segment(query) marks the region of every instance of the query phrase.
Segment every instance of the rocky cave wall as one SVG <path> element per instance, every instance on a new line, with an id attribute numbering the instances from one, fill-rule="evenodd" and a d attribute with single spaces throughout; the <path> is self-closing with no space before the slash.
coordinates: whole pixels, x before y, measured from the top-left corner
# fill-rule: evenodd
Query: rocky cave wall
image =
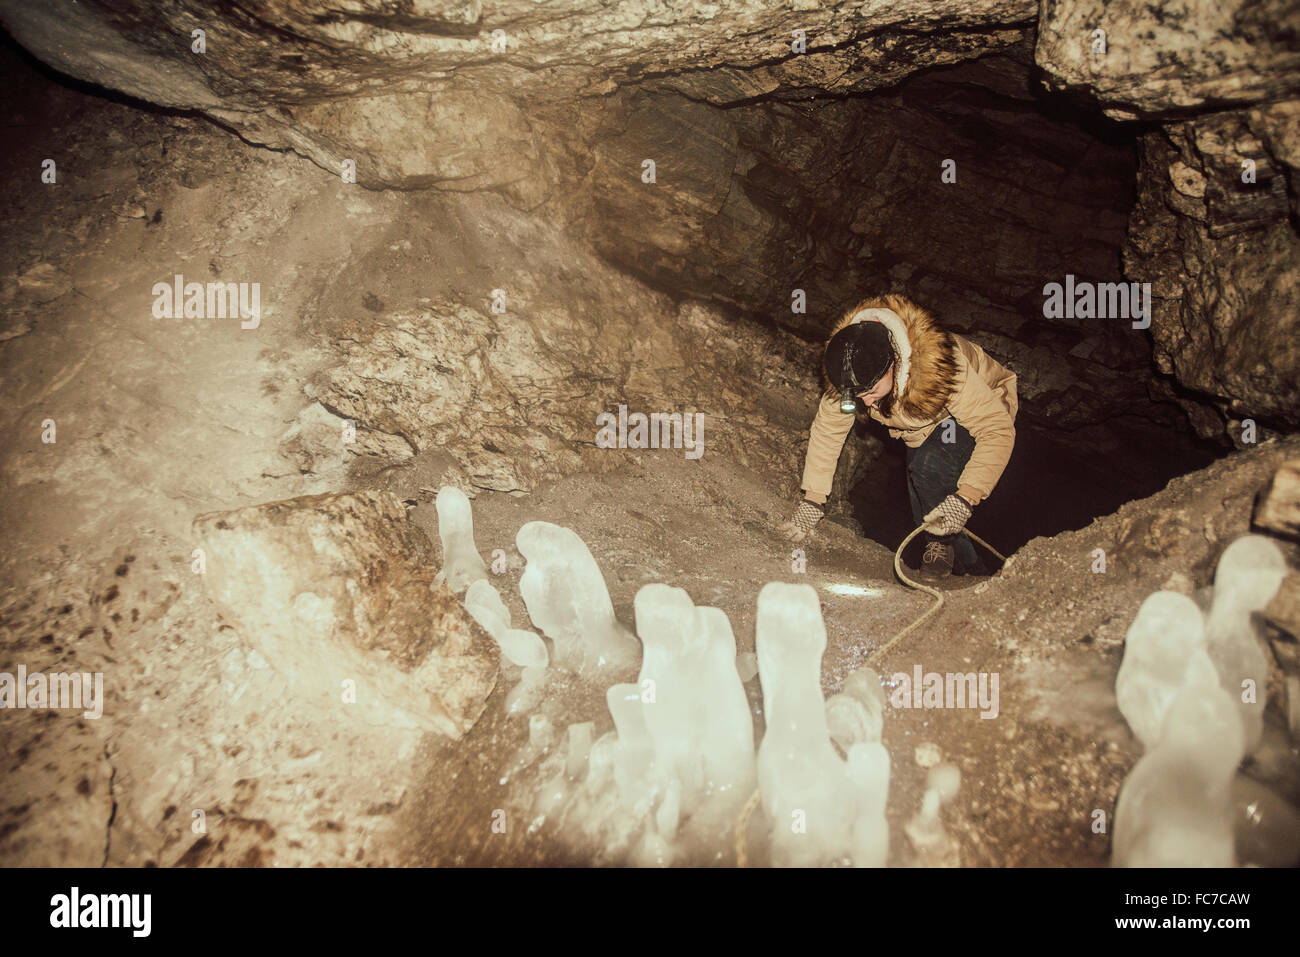
<path id="1" fill-rule="evenodd" d="M 499 191 L 515 205 L 581 228 L 603 254 L 677 295 L 709 299 L 813 337 L 845 302 L 884 285 L 910 292 L 1024 372 L 1026 412 L 1072 431 L 1122 415 L 1170 428 L 1181 421 L 1147 399 L 1180 400 L 1200 435 L 1223 441 L 1226 421 L 1251 416 L 1285 430 L 1300 422 L 1300 352 L 1294 344 L 1300 261 L 1295 218 L 1300 62 L 1293 2 L 1157 5 L 1093 1 L 904 3 L 865 8 L 851 3 L 738 4 L 682 10 L 659 4 L 416 2 L 206 4 L 191 0 L 162 7 L 141 1 L 31 4 L 4 0 L 0 16 L 17 40 L 57 70 L 164 107 L 200 111 L 253 142 L 300 151 L 333 173 L 350 159 L 363 186 Z M 1128 329 L 1042 322 L 1041 285 L 1069 271 L 1080 277 L 1118 278 L 1114 254 L 1129 214 L 1120 181 L 1133 179 L 1125 140 L 1141 139 L 1138 203 L 1127 225 L 1123 274 L 1154 285 L 1153 341 L 1159 378 L 1147 384 L 1148 343 Z M 661 175 L 652 189 L 639 179 L 642 159 L 654 158 Z M 796 287 L 809 292 L 808 312 L 790 313 L 788 299 Z M 957 185 L 940 183 L 938 163 L 958 159 Z M 1080 117 L 1101 112 L 1120 122 L 1110 127 Z M 1254 182 L 1241 183 L 1242 159 L 1254 163 Z M 1043 86 L 1062 94 L 1043 105 Z M 920 70 L 961 64 L 908 80 Z"/>
<path id="2" fill-rule="evenodd" d="M 636 96 L 604 104 L 606 115 L 583 191 L 588 206 L 578 221 L 596 250 L 661 289 L 716 303 L 737 314 L 775 324 L 817 342 L 833 317 L 868 290 L 901 290 L 934 310 L 954 330 L 971 337 L 1019 372 L 1025 423 L 1105 453 L 1113 451 L 1098 432 L 1081 440 L 1079 430 L 1129 416 L 1133 425 L 1176 430 L 1183 416 L 1149 397 L 1150 341 L 1125 322 L 1043 318 L 1043 284 L 1072 274 L 1081 280 L 1117 280 L 1136 167 L 1132 135 L 1103 122 L 1084 128 L 1074 115 L 1049 117 L 1032 89 L 1026 47 L 1016 56 L 994 56 L 925 74 L 872 97 L 745 105 L 719 110 L 678 97 Z M 654 190 L 625 174 L 645 157 L 665 154 Z M 944 160 L 955 162 L 956 183 L 941 177 Z M 806 296 L 807 311 L 792 310 L 796 290 Z"/>

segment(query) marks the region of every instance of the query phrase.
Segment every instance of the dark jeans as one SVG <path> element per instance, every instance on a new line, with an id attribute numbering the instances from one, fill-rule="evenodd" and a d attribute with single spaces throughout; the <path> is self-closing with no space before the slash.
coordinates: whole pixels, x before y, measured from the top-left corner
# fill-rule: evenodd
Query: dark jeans
<path id="1" fill-rule="evenodd" d="M 941 422 L 919 447 L 906 449 L 909 499 L 915 524 L 920 526 L 925 515 L 937 506 L 949 495 L 956 492 L 959 477 L 974 450 L 975 440 L 965 428 L 955 422 L 954 442 L 942 442 L 943 434 L 953 432 Z M 954 536 L 936 536 L 924 531 L 918 537 L 924 545 L 935 539 L 954 547 L 954 574 L 981 574 L 986 571 L 970 539 L 964 532 Z"/>

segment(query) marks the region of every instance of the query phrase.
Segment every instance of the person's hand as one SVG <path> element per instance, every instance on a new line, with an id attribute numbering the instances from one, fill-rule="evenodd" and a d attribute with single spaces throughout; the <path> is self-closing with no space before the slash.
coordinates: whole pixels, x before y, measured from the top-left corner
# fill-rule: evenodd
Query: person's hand
<path id="1" fill-rule="evenodd" d="M 942 537 L 950 536 L 961 532 L 972 513 L 971 505 L 955 494 L 949 494 L 939 505 L 924 516 L 923 523 L 925 530 Z"/>
<path id="2" fill-rule="evenodd" d="M 800 504 L 792 520 L 781 525 L 778 530 L 792 542 L 799 542 L 808 538 L 816 525 L 822 518 L 824 514 L 823 508 L 814 502 L 804 500 Z"/>

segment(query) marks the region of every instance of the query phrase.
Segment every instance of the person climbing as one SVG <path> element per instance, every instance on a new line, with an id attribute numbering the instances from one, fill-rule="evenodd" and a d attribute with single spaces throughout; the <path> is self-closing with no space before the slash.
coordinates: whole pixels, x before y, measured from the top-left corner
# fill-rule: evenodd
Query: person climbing
<path id="1" fill-rule="evenodd" d="M 833 326 L 824 351 L 823 392 L 811 428 L 802 481 L 804 499 L 782 530 L 791 541 L 804 541 L 822 518 L 840 453 L 857 415 L 864 411 L 905 442 L 909 497 L 914 523 L 924 526 L 921 577 L 934 581 L 952 574 L 989 574 L 989 566 L 982 562 L 964 528 L 974 508 L 990 495 L 1002 475 L 1014 447 L 1017 409 L 1016 375 L 965 338 L 942 329 L 925 309 L 901 295 L 892 294 L 862 301 Z"/>

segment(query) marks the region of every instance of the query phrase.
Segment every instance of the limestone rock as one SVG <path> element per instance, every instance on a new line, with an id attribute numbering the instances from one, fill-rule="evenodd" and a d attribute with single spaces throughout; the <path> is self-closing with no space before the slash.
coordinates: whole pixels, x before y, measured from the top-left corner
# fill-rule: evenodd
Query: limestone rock
<path id="1" fill-rule="evenodd" d="M 4 800 L 0 809 L 0 858 L 9 866 L 38 867 L 100 867 L 104 862 L 107 832 L 113 815 L 112 768 L 94 721 L 67 719 L 55 722 L 45 720 L 57 716 L 51 711 L 6 711 L 0 734 L 0 750 L 6 757 Z M 0 669 L 13 674 L 14 666 L 6 660 Z"/>
<path id="2" fill-rule="evenodd" d="M 496 681 L 500 651 L 445 587 L 435 585 L 428 541 L 406 521 L 403 505 L 389 492 L 361 492 L 352 494 L 312 496 L 195 517 L 194 530 L 206 553 L 205 585 L 223 615 L 264 658 L 321 708 L 356 708 L 359 719 L 370 723 L 417 727 L 459 737 L 475 724 Z M 345 701 L 348 680 L 355 686 L 355 704 Z"/>
<path id="3" fill-rule="evenodd" d="M 163 106 L 202 112 L 251 142 L 298 151 L 337 177 L 352 163 L 362 186 L 500 191 L 517 208 L 545 208 L 615 263 L 657 286 L 743 312 L 814 340 L 842 304 L 875 290 L 905 291 L 961 328 L 1014 341 L 1038 371 L 1024 377 L 1026 415 L 1072 430 L 1092 422 L 1162 417 L 1131 371 L 1147 364 L 1147 338 L 1122 329 L 1042 320 L 1041 286 L 1068 273 L 1101 281 L 1120 278 L 1114 252 L 1127 210 L 1114 204 L 1134 174 L 1125 132 L 1045 116 L 1035 66 L 1059 89 L 1084 91 L 1114 117 L 1166 119 L 1172 144 L 1144 145 L 1141 199 L 1129 228 L 1126 278 L 1153 283 L 1157 304 L 1151 334 L 1159 369 L 1186 388 L 1180 399 L 1203 435 L 1224 438 L 1214 403 L 1285 424 L 1299 421 L 1295 324 L 1300 241 L 1284 212 L 1300 210 L 1295 173 L 1300 147 L 1300 57 L 1290 40 L 1287 0 L 1184 5 L 1068 0 L 1040 5 L 1028 0 L 853 5 L 842 2 L 726 6 L 710 13 L 510 0 L 486 16 L 480 3 L 269 2 L 253 18 L 238 7 L 95 0 L 0 1 L 0 19 L 20 43 L 62 72 Z M 485 440 L 470 469 L 480 487 L 512 492 L 530 488 L 547 455 L 577 464 L 572 442 L 547 435 L 543 454 L 504 427 Z M 956 182 L 941 182 L 937 163 L 960 157 Z M 1244 159 L 1258 166 L 1251 188 L 1238 181 Z M 806 312 L 790 308 L 796 289 L 808 295 Z M 641 181 L 647 158 L 656 163 L 656 182 Z M 1093 30 L 1105 31 L 1105 53 L 1094 52 Z M 192 48 L 194 30 L 205 30 L 206 48 Z"/>
<path id="4" fill-rule="evenodd" d="M 1283 462 L 1274 474 L 1267 488 L 1262 491 L 1254 512 L 1254 524 L 1262 529 L 1293 537 L 1300 537 L 1300 458 Z"/>
<path id="5" fill-rule="evenodd" d="M 314 403 L 303 410 L 282 436 L 280 442 L 280 453 L 303 473 L 323 473 L 342 466 L 345 456 L 345 444 L 348 433 L 346 421 L 330 413 L 318 403 Z"/>
<path id="6" fill-rule="evenodd" d="M 1283 670 L 1289 673 L 1300 673 L 1300 668 L 1294 667 L 1300 660 L 1300 573 L 1293 572 L 1283 580 L 1272 600 L 1261 613 L 1266 621 L 1282 635 L 1282 642 L 1291 646 L 1290 650 L 1278 656 L 1279 663 L 1283 665 Z M 1278 651 L 1279 643 L 1274 641 L 1274 651 Z"/>
<path id="7" fill-rule="evenodd" d="M 1057 88 L 1087 88 L 1117 118 L 1160 116 L 1187 109 L 1282 98 L 1300 91 L 1300 54 L 1294 46 L 1295 8 L 1288 0 L 1193 2 L 1174 5 L 1123 0 L 1059 0 L 1041 5 L 1035 58 Z"/>
<path id="8" fill-rule="evenodd" d="M 1176 123 L 1142 137 L 1138 201 L 1130 220 L 1123 257 L 1130 278 L 1151 283 L 1153 310 L 1151 329 L 1156 367 L 1182 384 L 1215 400 L 1224 414 L 1237 418 L 1255 416 L 1293 425 L 1300 423 L 1300 239 L 1291 220 L 1292 207 L 1286 184 L 1296 173 L 1283 159 L 1293 157 L 1279 137 L 1258 139 L 1250 126 L 1274 111 L 1265 108 L 1251 113 L 1229 112 Z M 1222 438 L 1222 421 L 1192 417 L 1204 436 Z M 1168 170 L 1181 169 L 1184 182 L 1204 180 L 1204 190 L 1180 190 Z"/>
<path id="9" fill-rule="evenodd" d="M 68 275 L 50 263 L 43 262 L 35 265 L 18 276 L 12 285 L 6 284 L 6 299 L 14 301 L 20 306 L 30 306 L 43 305 L 57 299 L 72 290 L 72 281 Z"/>
<path id="10" fill-rule="evenodd" d="M 597 415 L 626 404 L 631 412 L 703 413 L 705 455 L 731 455 L 751 467 L 772 468 L 784 476 L 797 475 L 817 396 L 811 374 L 792 376 L 793 366 L 770 361 L 774 351 L 792 348 L 768 330 L 738 324 L 699 304 L 686 305 L 668 323 L 647 323 L 637 305 L 649 300 L 634 292 L 627 305 L 603 315 L 544 301 L 512 303 L 505 314 L 442 298 L 421 307 L 340 320 L 325 331 L 337 359 L 306 390 L 328 408 L 357 422 L 358 437 L 372 432 L 399 436 L 421 455 L 437 452 L 452 456 L 472 487 L 503 492 L 531 492 L 545 478 L 587 470 L 599 472 L 615 468 L 639 454 L 684 456 L 684 449 L 599 449 L 595 444 Z M 744 398 L 726 388 L 734 371 L 751 383 Z M 598 302 L 611 301 L 615 293 L 602 289 Z M 799 354 L 800 365 L 811 366 L 807 350 Z"/>
<path id="11" fill-rule="evenodd" d="M 499 188 L 523 205 L 534 205 L 543 195 L 546 126 L 564 126 L 549 108 L 578 97 L 599 97 L 624 85 L 664 79 L 693 99 L 726 103 L 780 86 L 790 92 L 827 87 L 846 94 L 885 86 L 918 69 L 975 57 L 1021 40 L 1036 5 L 1030 0 L 980 0 L 973 2 L 915 0 L 863 10 L 845 3 L 802 4 L 795 20 L 786 9 L 758 3 L 710 9 L 705 16 L 684 8 L 509 0 L 485 17 L 479 0 L 401 3 L 377 0 L 340 4 L 314 0 L 258 4 L 256 17 L 238 6 L 215 7 L 190 0 L 161 8 L 144 0 L 57 0 L 40 4 L 3 0 L 0 20 L 18 41 L 61 72 L 167 107 L 202 111 L 254 142 L 297 150 L 336 174 L 343 159 L 354 159 L 360 183 L 404 187 Z M 807 51 L 793 49 L 795 26 L 806 36 Z M 203 50 L 194 49 L 194 30 L 205 31 Z"/>

